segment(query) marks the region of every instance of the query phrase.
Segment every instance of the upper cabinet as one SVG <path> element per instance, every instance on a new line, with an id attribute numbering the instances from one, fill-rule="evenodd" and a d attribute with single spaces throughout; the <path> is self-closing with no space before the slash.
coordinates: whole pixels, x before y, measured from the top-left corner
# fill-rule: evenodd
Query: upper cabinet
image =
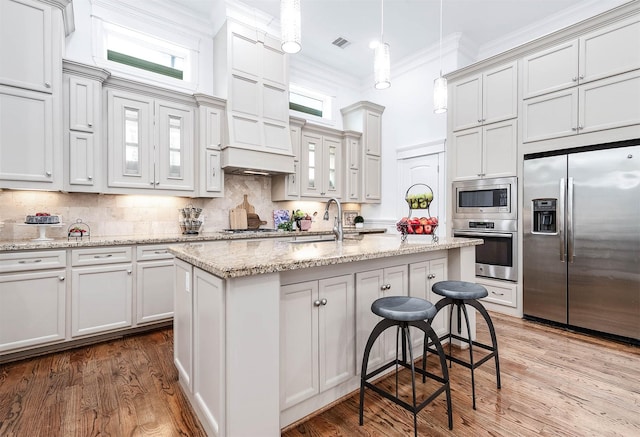
<path id="1" fill-rule="evenodd" d="M 346 177 L 347 181 L 345 195 L 350 202 L 380 203 L 381 197 L 381 165 L 382 143 L 382 115 L 384 111 L 384 107 L 368 101 L 362 101 L 341 109 L 344 128 L 350 131 L 361 132 L 362 134 L 358 145 L 352 138 L 347 140 L 346 158 L 348 165 Z"/>
<path id="2" fill-rule="evenodd" d="M 221 146 L 224 136 L 225 104 L 224 100 L 200 94 L 194 95 L 198 104 L 198 135 L 195 148 L 196 162 L 196 171 L 198 183 L 198 197 L 222 197 L 224 193 L 224 172 L 221 167 Z"/>
<path id="3" fill-rule="evenodd" d="M 109 146 L 108 151 L 108 192 L 119 192 L 123 189 L 163 190 L 164 192 L 183 191 L 194 193 L 194 109 L 188 105 L 121 90 L 115 89 L 107 89 Z"/>
<path id="4" fill-rule="evenodd" d="M 301 176 L 301 185 L 300 189 L 302 197 L 321 198 L 342 197 L 342 140 L 340 134 L 329 129 L 316 126 L 309 126 L 302 132 L 301 147 L 300 172 Z"/>
<path id="5" fill-rule="evenodd" d="M 523 99 L 530 98 L 593 81 L 640 68 L 640 17 L 635 16 L 589 33 L 577 38 L 527 56 L 523 60 Z"/>
<path id="6" fill-rule="evenodd" d="M 214 87 L 216 95 L 227 99 L 228 143 L 222 146 L 223 168 L 236 169 L 255 169 L 275 173 L 292 173 L 294 160 L 289 129 L 288 63 L 285 55 L 280 48 L 280 40 L 262 31 L 244 26 L 234 21 L 228 20 L 216 36 L 214 42 Z"/>
<path id="7" fill-rule="evenodd" d="M 451 97 L 450 122 L 453 131 L 461 130 L 517 117 L 517 62 L 512 62 L 507 64 L 492 68 L 486 71 L 454 81 L 451 85 Z"/>
<path id="8" fill-rule="evenodd" d="M 300 200 L 300 163 L 302 136 L 302 129 L 306 122 L 303 118 L 290 117 L 290 131 L 292 147 L 294 154 L 294 173 L 283 175 L 274 175 L 272 178 L 272 201 L 296 200 Z"/>

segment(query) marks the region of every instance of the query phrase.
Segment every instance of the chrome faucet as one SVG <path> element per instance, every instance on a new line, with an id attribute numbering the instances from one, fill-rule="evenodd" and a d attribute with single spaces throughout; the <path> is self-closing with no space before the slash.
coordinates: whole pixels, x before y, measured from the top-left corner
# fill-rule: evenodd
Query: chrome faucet
<path id="1" fill-rule="evenodd" d="M 327 202 L 323 219 L 327 221 L 329 220 L 329 208 L 332 201 L 336 203 L 337 207 L 337 216 L 334 220 L 333 232 L 336 238 L 336 241 L 343 242 L 343 232 L 342 213 L 342 209 L 339 200 L 335 198 L 330 198 Z"/>

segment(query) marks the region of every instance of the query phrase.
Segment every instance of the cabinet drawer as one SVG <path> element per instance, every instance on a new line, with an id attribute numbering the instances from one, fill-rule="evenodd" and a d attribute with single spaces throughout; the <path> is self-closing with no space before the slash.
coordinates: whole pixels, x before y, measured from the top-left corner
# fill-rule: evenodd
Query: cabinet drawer
<path id="1" fill-rule="evenodd" d="M 71 261 L 73 266 L 80 266 L 102 264 L 109 264 L 126 262 L 130 262 L 132 259 L 132 249 L 128 246 L 123 246 L 121 247 L 82 249 L 73 250 Z"/>
<path id="2" fill-rule="evenodd" d="M 513 284 L 504 285 L 500 285 L 493 283 L 490 284 L 478 281 L 482 285 L 486 288 L 489 294 L 484 300 L 497 304 L 512 307 L 516 307 L 517 303 L 517 285 Z"/>
<path id="3" fill-rule="evenodd" d="M 167 245 L 145 245 L 141 246 L 136 246 L 136 257 L 137 261 L 155 260 L 162 259 L 169 259 L 174 257 L 167 249 Z"/>
<path id="4" fill-rule="evenodd" d="M 40 251 L 13 253 L 4 253 L 0 254 L 0 272 L 28 271 L 66 267 L 66 251 L 62 250 L 60 251 Z"/>

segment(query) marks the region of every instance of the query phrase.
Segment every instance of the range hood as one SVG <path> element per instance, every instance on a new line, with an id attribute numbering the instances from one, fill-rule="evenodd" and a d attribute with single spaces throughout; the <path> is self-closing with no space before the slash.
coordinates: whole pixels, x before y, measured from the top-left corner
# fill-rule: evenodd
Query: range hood
<path id="1" fill-rule="evenodd" d="M 293 154 L 286 154 L 274 153 L 260 150 L 256 148 L 247 148 L 229 145 L 222 149 L 221 165 L 225 173 L 240 174 L 254 174 L 267 176 L 271 175 L 295 173 Z"/>

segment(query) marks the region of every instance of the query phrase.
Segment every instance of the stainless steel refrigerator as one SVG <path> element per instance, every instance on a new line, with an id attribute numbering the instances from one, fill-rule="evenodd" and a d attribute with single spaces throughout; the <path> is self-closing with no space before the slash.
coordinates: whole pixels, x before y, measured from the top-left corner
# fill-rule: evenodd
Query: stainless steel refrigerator
<path id="1" fill-rule="evenodd" d="M 557 155 L 525 155 L 523 178 L 523 306 L 525 316 L 541 319 L 640 341 L 640 140 L 626 143 L 621 147 L 597 149 Z"/>

